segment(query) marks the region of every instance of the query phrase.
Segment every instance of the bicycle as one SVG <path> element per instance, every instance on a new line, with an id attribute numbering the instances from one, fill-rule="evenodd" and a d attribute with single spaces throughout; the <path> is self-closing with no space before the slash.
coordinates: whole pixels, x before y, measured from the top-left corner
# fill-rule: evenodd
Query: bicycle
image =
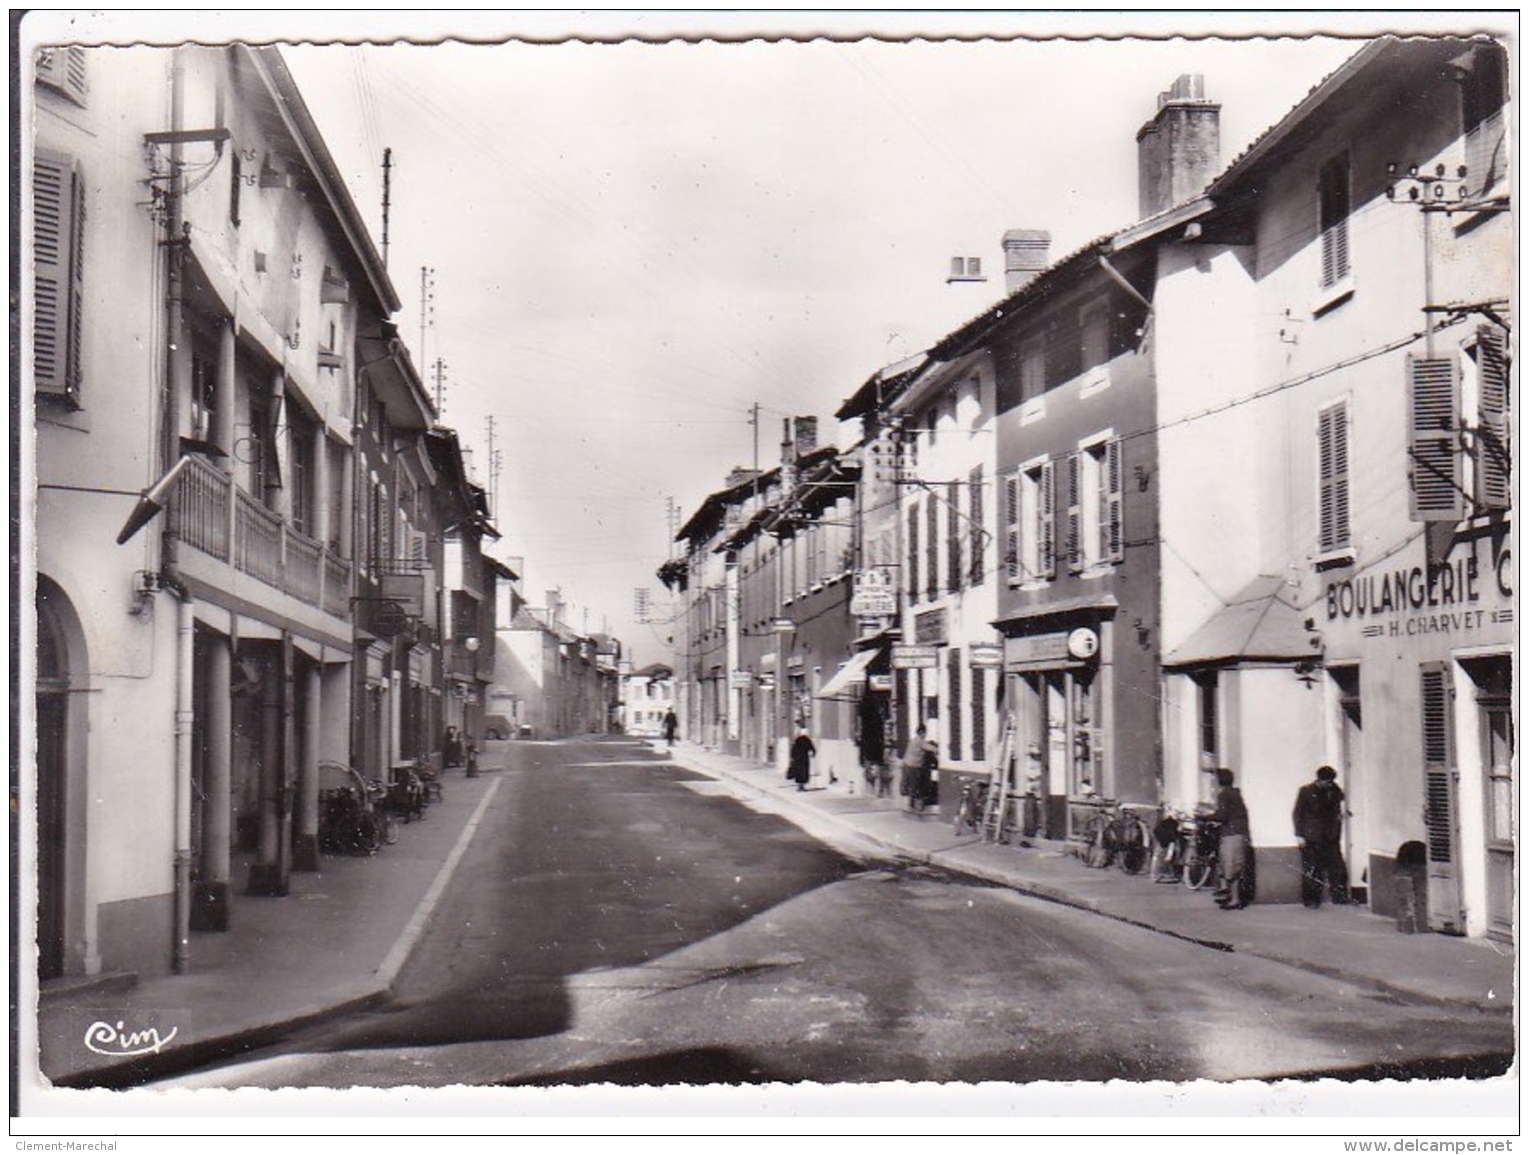
<path id="1" fill-rule="evenodd" d="M 970 780 L 962 787 L 961 794 L 955 809 L 954 822 L 954 831 L 957 836 L 967 833 L 977 833 L 981 831 L 985 821 L 989 788 L 989 784 L 979 780 Z"/>
<path id="2" fill-rule="evenodd" d="M 1134 875 L 1140 873 L 1150 858 L 1152 841 L 1151 833 L 1145 822 L 1133 808 L 1127 805 L 1119 808 L 1108 824 L 1105 838 L 1108 842 L 1109 856 L 1123 873 Z"/>
<path id="3" fill-rule="evenodd" d="M 1082 842 L 1082 859 L 1085 866 L 1104 870 L 1113 864 L 1115 853 L 1110 831 L 1118 814 L 1113 804 L 1106 804 L 1089 818 L 1083 831 Z"/>
<path id="4" fill-rule="evenodd" d="M 319 841 L 321 850 L 331 853 L 366 855 L 374 854 L 380 846 L 395 840 L 390 821 L 377 804 L 376 784 L 365 779 L 352 766 L 336 763 L 323 763 L 320 770 L 341 773 L 345 784 L 319 791 Z"/>
<path id="5" fill-rule="evenodd" d="M 1216 876 L 1220 835 L 1219 825 L 1202 813 L 1180 822 L 1180 856 L 1184 884 L 1190 891 L 1198 891 Z"/>

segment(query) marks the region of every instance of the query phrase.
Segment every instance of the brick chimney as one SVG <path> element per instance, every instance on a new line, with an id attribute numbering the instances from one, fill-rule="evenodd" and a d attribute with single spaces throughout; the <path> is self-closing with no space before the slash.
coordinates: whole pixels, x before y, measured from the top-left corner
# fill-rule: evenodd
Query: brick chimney
<path id="1" fill-rule="evenodd" d="M 1005 263 L 1005 287 L 1008 294 L 1016 292 L 1047 267 L 1049 260 L 1050 233 L 1044 230 L 1016 229 L 1007 231 L 1003 236 L 1002 241 Z"/>
<path id="2" fill-rule="evenodd" d="M 795 452 L 798 460 L 814 451 L 818 447 L 817 438 L 817 418 L 813 416 L 799 416 L 794 419 L 795 433 Z"/>
<path id="3" fill-rule="evenodd" d="M 1205 98 L 1203 76 L 1185 73 L 1176 79 L 1169 91 L 1159 94 L 1156 115 L 1138 131 L 1139 211 L 1143 219 L 1198 195 L 1220 171 L 1219 125 L 1220 105 Z"/>

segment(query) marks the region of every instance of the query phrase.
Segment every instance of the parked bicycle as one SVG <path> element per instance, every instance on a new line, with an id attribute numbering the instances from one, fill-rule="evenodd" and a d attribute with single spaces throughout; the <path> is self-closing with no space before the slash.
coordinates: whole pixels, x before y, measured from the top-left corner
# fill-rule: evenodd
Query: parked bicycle
<path id="1" fill-rule="evenodd" d="M 1214 880 L 1217 868 L 1221 827 L 1202 811 L 1197 812 L 1179 823 L 1179 854 L 1184 885 L 1192 891 L 1201 889 L 1206 883 Z"/>
<path id="2" fill-rule="evenodd" d="M 318 835 L 321 850 L 330 853 L 361 855 L 372 855 L 383 845 L 395 842 L 396 832 L 391 817 L 381 803 L 377 783 L 369 782 L 352 767 L 337 763 L 322 763 L 319 771 L 342 784 L 320 790 Z"/>
<path id="3" fill-rule="evenodd" d="M 413 765 L 404 765 L 395 768 L 392 783 L 388 788 L 386 809 L 403 818 L 405 824 L 423 818 L 428 799 L 427 787 Z"/>
<path id="4" fill-rule="evenodd" d="M 1129 874 L 1139 874 L 1147 864 L 1151 856 L 1152 834 L 1140 813 L 1140 808 L 1127 804 L 1118 808 L 1108 824 L 1105 835 L 1109 860 L 1123 872 Z"/>
<path id="5" fill-rule="evenodd" d="M 963 786 L 955 811 L 954 822 L 954 833 L 959 836 L 964 833 L 977 833 L 982 830 L 986 814 L 989 791 L 989 783 L 977 779 L 970 779 Z"/>

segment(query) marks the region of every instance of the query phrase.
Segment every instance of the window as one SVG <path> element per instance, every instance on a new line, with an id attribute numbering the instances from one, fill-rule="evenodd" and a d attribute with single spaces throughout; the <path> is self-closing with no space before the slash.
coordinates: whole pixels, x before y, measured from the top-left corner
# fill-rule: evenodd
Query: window
<path id="1" fill-rule="evenodd" d="M 206 442 L 210 440 L 213 426 L 213 415 L 217 407 L 216 357 L 214 351 L 201 341 L 193 341 L 191 366 L 191 423 L 190 436 L 192 440 Z"/>
<path id="2" fill-rule="evenodd" d="M 1065 549 L 1071 572 L 1082 572 L 1107 563 L 1119 563 L 1124 557 L 1122 509 L 1123 492 L 1120 442 L 1118 438 L 1107 438 L 1081 448 L 1066 459 L 1065 492 L 1067 507 L 1065 530 Z"/>
<path id="3" fill-rule="evenodd" d="M 1083 788 L 1086 782 L 1094 792 L 1104 794 L 1106 789 L 1104 733 L 1099 721 L 1096 679 L 1094 672 L 1073 672 L 1068 679 L 1072 702 L 1072 774 L 1071 789 L 1074 794 L 1088 793 Z"/>
<path id="4" fill-rule="evenodd" d="M 1348 224 L 1350 212 L 1349 157 L 1344 154 L 1330 160 L 1321 167 L 1318 181 L 1321 245 L 1321 265 L 1320 286 L 1325 289 L 1335 287 L 1350 274 Z"/>
<path id="5" fill-rule="evenodd" d="M 1219 685 L 1218 674 L 1214 671 L 1193 675 L 1197 693 L 1197 717 L 1199 737 L 1200 767 L 1204 770 L 1212 770 L 1220 766 L 1219 721 Z"/>
<path id="6" fill-rule="evenodd" d="M 309 537 L 315 534 L 315 509 L 313 487 L 315 436 L 314 424 L 303 415 L 289 407 L 289 447 L 291 466 L 291 519 L 294 530 Z"/>
<path id="7" fill-rule="evenodd" d="M 1318 452 L 1318 551 L 1325 555 L 1349 549 L 1351 545 L 1349 508 L 1348 424 L 1346 400 L 1319 409 L 1317 424 Z"/>
<path id="8" fill-rule="evenodd" d="M 34 364 L 36 393 L 77 402 L 81 388 L 83 343 L 83 231 L 85 212 L 84 182 L 72 158 L 40 149 L 35 154 L 33 178 L 34 206 Z"/>
<path id="9" fill-rule="evenodd" d="M 1110 380 L 1109 371 L 1109 316 L 1107 307 L 1096 304 L 1088 307 L 1082 312 L 1080 320 L 1081 336 L 1081 370 L 1084 377 L 1082 389 L 1087 394 L 1108 386 Z"/>
<path id="10" fill-rule="evenodd" d="M 75 103 L 84 106 L 88 92 L 85 49 L 79 47 L 55 47 L 38 50 L 36 82 L 62 94 Z"/>
<path id="11" fill-rule="evenodd" d="M 985 536 L 985 496 L 983 468 L 980 464 L 971 470 L 969 477 L 969 584 L 974 587 L 979 586 L 984 582 Z"/>
<path id="12" fill-rule="evenodd" d="M 1469 198 L 1473 199 L 1491 194 L 1500 187 L 1507 189 L 1507 156 L 1504 112 L 1507 101 L 1507 72 L 1506 53 L 1501 46 L 1494 43 L 1480 46 L 1459 62 L 1461 92 L 1462 126 L 1465 143 L 1466 180 Z"/>
<path id="13" fill-rule="evenodd" d="M 1039 338 L 1035 338 L 1026 342 L 1021 346 L 1019 368 L 1020 392 L 1020 400 L 1022 404 L 1039 398 L 1045 393 L 1045 357 L 1043 341 Z"/>
<path id="14" fill-rule="evenodd" d="M 1006 552 L 1007 574 L 1010 584 L 1019 584 L 1055 578 L 1053 467 L 1052 461 L 1044 460 L 1020 470 L 1005 479 Z"/>

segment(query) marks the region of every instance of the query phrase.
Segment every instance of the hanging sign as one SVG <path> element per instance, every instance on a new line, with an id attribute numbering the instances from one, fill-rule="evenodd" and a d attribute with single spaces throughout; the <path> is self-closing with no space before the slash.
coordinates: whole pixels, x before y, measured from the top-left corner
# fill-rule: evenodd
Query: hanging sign
<path id="1" fill-rule="evenodd" d="M 1067 643 L 1068 654 L 1082 660 L 1090 659 L 1098 653 L 1099 645 L 1099 636 L 1093 629 L 1085 627 L 1074 628 L 1068 636 Z"/>
<path id="2" fill-rule="evenodd" d="M 896 593 L 890 569 L 885 567 L 874 567 L 856 571 L 849 614 L 856 617 L 871 617 L 892 616 L 897 612 Z"/>
<path id="3" fill-rule="evenodd" d="M 979 644 L 970 646 L 968 650 L 969 664 L 973 669 L 993 669 L 1000 668 L 1003 664 L 1003 647 L 997 644 Z"/>
<path id="4" fill-rule="evenodd" d="M 936 668 L 938 664 L 938 647 L 931 645 L 900 644 L 892 646 L 891 659 L 894 668 L 908 669 L 917 668 Z"/>

